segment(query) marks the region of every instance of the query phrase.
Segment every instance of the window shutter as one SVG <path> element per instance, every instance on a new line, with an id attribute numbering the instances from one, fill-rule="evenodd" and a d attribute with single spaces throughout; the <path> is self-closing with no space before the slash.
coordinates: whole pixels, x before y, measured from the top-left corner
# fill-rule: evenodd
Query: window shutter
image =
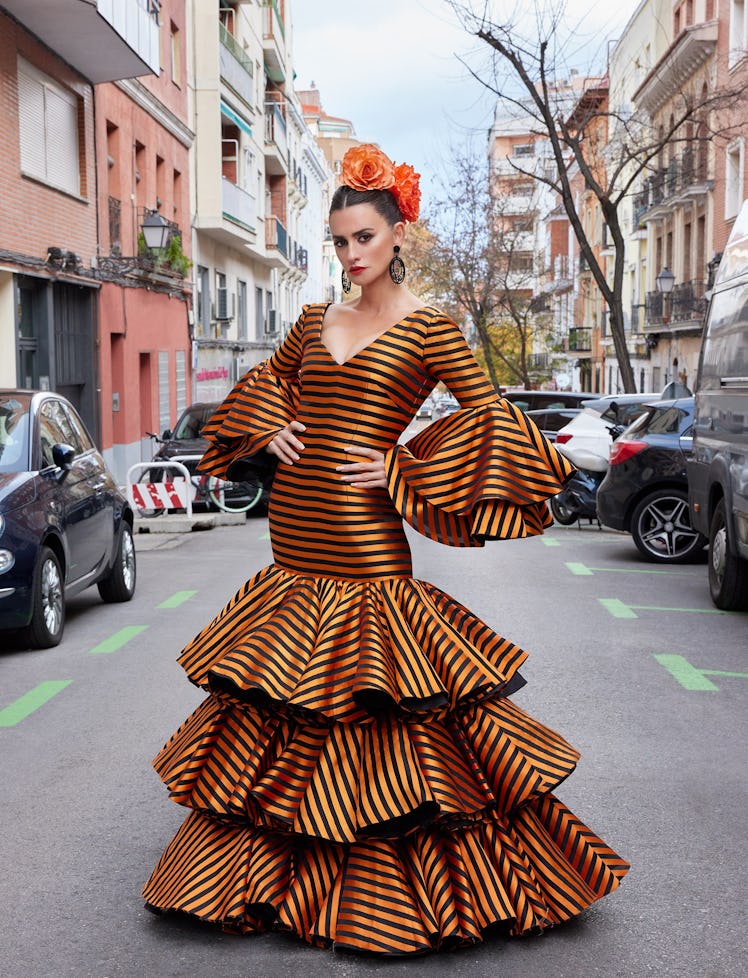
<path id="1" fill-rule="evenodd" d="M 74 194 L 80 194 L 79 160 L 78 155 L 78 122 L 77 103 L 76 98 L 45 84 L 46 124 L 46 148 L 47 152 L 46 169 L 48 182 Z"/>
<path id="2" fill-rule="evenodd" d="M 23 71 L 19 64 L 18 80 L 19 122 L 21 169 L 23 173 L 41 180 L 46 180 L 46 162 L 44 134 L 45 130 L 44 115 L 44 88 L 40 81 Z"/>

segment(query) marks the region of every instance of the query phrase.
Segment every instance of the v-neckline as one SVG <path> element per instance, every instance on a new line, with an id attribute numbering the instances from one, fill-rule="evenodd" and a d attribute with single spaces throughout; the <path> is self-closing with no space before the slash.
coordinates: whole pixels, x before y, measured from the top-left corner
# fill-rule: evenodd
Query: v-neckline
<path id="1" fill-rule="evenodd" d="M 322 339 L 322 332 L 325 316 L 332 302 L 328 302 L 323 312 L 318 329 L 317 339 L 318 343 L 322 346 L 331 361 L 338 367 L 345 367 L 374 346 L 379 340 L 393 331 L 416 314 L 427 309 L 425 306 L 417 307 L 399 320 L 388 327 L 370 340 L 360 349 L 343 361 L 338 361 Z"/>

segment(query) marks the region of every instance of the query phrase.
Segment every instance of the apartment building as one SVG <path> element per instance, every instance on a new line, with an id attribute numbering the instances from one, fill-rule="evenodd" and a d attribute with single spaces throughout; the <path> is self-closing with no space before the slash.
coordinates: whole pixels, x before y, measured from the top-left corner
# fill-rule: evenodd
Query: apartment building
<path id="1" fill-rule="evenodd" d="M 159 72 L 158 4 L 144 0 L 98 0 L 94 4 L 65 0 L 43 7 L 18 0 L 6 0 L 0 7 L 0 86 L 3 102 L 0 156 L 0 384 L 58 390 L 73 401 L 99 441 L 106 426 L 106 406 L 100 402 L 99 300 L 102 284 L 97 272 L 98 238 L 96 139 L 94 85 Z"/>
<path id="2" fill-rule="evenodd" d="M 192 294 L 190 266 L 189 153 L 195 136 L 190 127 L 186 82 L 187 32 L 185 0 L 163 0 L 153 8 L 154 21 L 158 17 L 157 73 L 94 86 L 96 167 L 98 189 L 99 375 L 101 410 L 101 445 L 115 475 L 124 483 L 130 464 L 151 458 L 154 445 L 145 433 L 171 428 L 191 397 L 191 320 Z M 149 248 L 145 235 L 149 224 L 161 239 L 157 249 Z"/>
<path id="3" fill-rule="evenodd" d="M 293 87 L 291 23 L 289 4 L 283 0 L 268 0 L 264 3 L 224 0 L 217 6 L 189 0 L 190 52 L 188 83 L 195 140 L 191 165 L 192 252 L 195 295 L 193 397 L 197 400 L 220 400 L 242 372 L 271 354 L 300 311 L 302 302 L 320 296 L 324 276 L 321 258 L 324 208 L 331 173 L 306 126 Z"/>

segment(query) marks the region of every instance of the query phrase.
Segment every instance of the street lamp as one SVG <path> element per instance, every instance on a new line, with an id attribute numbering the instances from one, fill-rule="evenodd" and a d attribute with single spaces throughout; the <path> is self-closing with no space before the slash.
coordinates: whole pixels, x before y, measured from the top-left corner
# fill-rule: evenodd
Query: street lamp
<path id="1" fill-rule="evenodd" d="M 141 226 L 141 230 L 143 234 L 146 246 L 151 250 L 159 250 L 166 247 L 168 237 L 170 229 L 169 223 L 158 213 L 152 212 L 146 217 Z"/>
<path id="2" fill-rule="evenodd" d="M 665 266 L 656 278 L 657 291 L 665 295 L 672 293 L 674 285 L 675 277 L 673 273 Z"/>

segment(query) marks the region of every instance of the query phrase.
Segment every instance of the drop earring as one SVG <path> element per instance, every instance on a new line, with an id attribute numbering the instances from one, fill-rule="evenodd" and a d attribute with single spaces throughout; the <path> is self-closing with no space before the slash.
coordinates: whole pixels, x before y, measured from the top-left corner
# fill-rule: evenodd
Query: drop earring
<path id="1" fill-rule="evenodd" d="M 389 273 L 392 281 L 396 284 L 402 284 L 406 275 L 406 270 L 404 262 L 399 256 L 400 246 L 394 246 L 394 251 L 395 253 L 389 264 Z"/>
<path id="2" fill-rule="evenodd" d="M 351 290 L 352 284 L 350 278 L 344 268 L 341 275 L 341 281 L 342 289 L 345 294 L 349 294 Z"/>

